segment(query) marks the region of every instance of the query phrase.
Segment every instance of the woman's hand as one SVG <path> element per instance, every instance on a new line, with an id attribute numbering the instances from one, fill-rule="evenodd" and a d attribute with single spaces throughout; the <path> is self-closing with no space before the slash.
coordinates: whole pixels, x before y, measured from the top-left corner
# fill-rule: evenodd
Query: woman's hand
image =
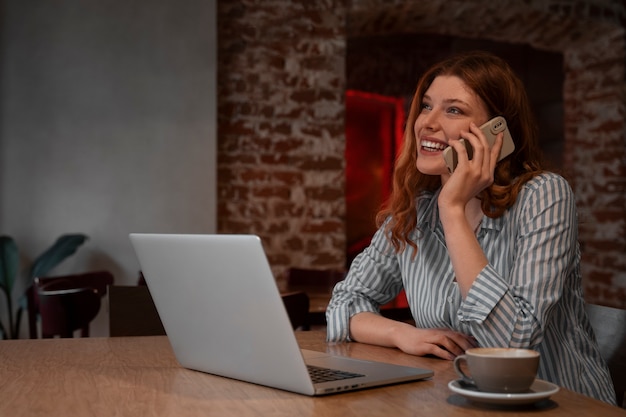
<path id="1" fill-rule="evenodd" d="M 469 348 L 477 347 L 477 342 L 473 337 L 448 329 L 423 329 L 412 327 L 404 329 L 396 335 L 396 346 L 405 353 L 422 356 L 427 355 L 433 355 L 443 359 L 452 360 L 457 356 L 461 355 Z"/>
<path id="2" fill-rule="evenodd" d="M 466 349 L 478 346 L 473 337 L 448 329 L 420 329 L 408 323 L 392 320 L 371 312 L 362 312 L 353 316 L 350 321 L 350 333 L 352 340 L 381 346 L 396 347 L 406 353 L 414 355 L 433 355 L 443 359 L 452 360 L 457 356 L 464 353 Z"/>
<path id="3" fill-rule="evenodd" d="M 458 155 L 458 164 L 453 174 L 446 180 L 439 197 L 439 205 L 446 207 L 464 207 L 467 202 L 493 183 L 495 167 L 503 142 L 503 133 L 498 133 L 494 145 L 490 148 L 486 138 L 482 131 L 472 121 L 469 131 L 461 131 L 461 137 L 470 143 L 473 149 L 473 158 L 469 160 L 466 148 L 457 139 L 449 144 L 455 149 Z"/>

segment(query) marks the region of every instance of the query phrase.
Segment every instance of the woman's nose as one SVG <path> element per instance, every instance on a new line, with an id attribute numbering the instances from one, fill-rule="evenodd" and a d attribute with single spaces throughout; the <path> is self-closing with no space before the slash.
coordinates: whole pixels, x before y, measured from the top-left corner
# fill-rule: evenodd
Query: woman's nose
<path id="1" fill-rule="evenodd" d="M 431 111 L 425 114 L 422 122 L 424 128 L 431 130 L 436 130 L 440 126 L 439 121 L 439 115 L 437 111 Z"/>

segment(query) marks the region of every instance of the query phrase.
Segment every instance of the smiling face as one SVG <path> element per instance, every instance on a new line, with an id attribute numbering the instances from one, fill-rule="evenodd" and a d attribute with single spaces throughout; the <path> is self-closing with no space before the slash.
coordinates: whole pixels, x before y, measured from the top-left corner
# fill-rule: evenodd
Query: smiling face
<path id="1" fill-rule="evenodd" d="M 451 140 L 459 139 L 462 131 L 469 131 L 470 121 L 480 125 L 488 120 L 488 114 L 485 104 L 473 91 L 469 89 L 461 79 L 455 76 L 442 76 L 435 78 L 425 93 L 422 102 L 420 112 L 414 124 L 414 131 L 417 142 L 417 155 L 416 168 L 424 174 L 449 176 L 449 174 L 441 152 L 446 148 Z"/>

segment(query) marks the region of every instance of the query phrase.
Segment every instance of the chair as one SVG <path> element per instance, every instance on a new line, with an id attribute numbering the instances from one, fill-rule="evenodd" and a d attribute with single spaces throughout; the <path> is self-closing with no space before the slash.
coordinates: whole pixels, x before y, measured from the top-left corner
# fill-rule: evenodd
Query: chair
<path id="1" fill-rule="evenodd" d="M 287 270 L 285 278 L 286 282 L 286 292 L 304 292 L 308 296 L 310 309 L 307 326 L 326 326 L 326 320 L 324 311 L 330 297 L 332 290 L 337 282 L 343 280 L 345 276 L 345 272 L 341 270 L 325 269 L 314 269 L 298 268 L 292 267 Z"/>
<path id="2" fill-rule="evenodd" d="M 82 337 L 89 337 L 89 325 L 99 312 L 101 303 L 101 298 L 97 291 L 93 288 L 83 288 L 53 289 L 58 283 L 54 283 L 38 291 L 39 312 L 41 317 L 41 330 L 42 338 L 52 338 L 57 335 L 63 338 L 72 338 L 74 331 L 80 329 Z"/>
<path id="3" fill-rule="evenodd" d="M 324 310 L 329 300 L 335 284 L 344 279 L 346 271 L 328 269 L 326 270 L 321 270 L 297 268 L 288 268 L 286 275 L 287 291 L 305 291 L 314 307 L 323 304 Z M 407 302 L 404 291 L 392 301 L 382 306 L 380 312 L 382 316 L 399 321 L 413 322 L 413 317 Z M 313 308 L 309 315 L 309 325 L 326 325 L 325 311 L 321 311 L 320 308 Z"/>
<path id="4" fill-rule="evenodd" d="M 294 330 L 298 329 L 309 330 L 309 297 L 304 291 L 295 291 L 281 294 L 282 299 Z"/>
<path id="5" fill-rule="evenodd" d="M 624 402 L 624 394 L 626 390 L 626 310 L 593 304 L 586 304 L 586 310 L 595 334 L 601 353 L 609 368 L 613 382 L 616 395 L 617 404 L 621 407 L 625 407 Z"/>
<path id="6" fill-rule="evenodd" d="M 336 283 L 344 279 L 345 275 L 345 271 L 328 269 L 323 270 L 299 268 L 288 268 L 286 275 L 286 280 L 288 288 L 294 291 L 303 291 L 313 293 L 317 293 L 330 294 Z"/>
<path id="7" fill-rule="evenodd" d="M 108 286 L 109 312 L 109 333 L 110 337 L 129 336 L 165 335 L 166 333 L 159 315 L 156 309 L 154 302 L 147 286 L 143 285 L 132 286 L 114 285 Z"/>
<path id="8" fill-rule="evenodd" d="M 48 291 L 54 291 L 78 289 L 83 289 L 85 288 L 94 290 L 100 298 L 106 294 L 107 286 L 112 284 L 114 280 L 113 275 L 107 271 L 95 271 L 85 273 L 60 276 L 46 277 L 39 277 L 35 278 L 34 282 L 26 291 L 26 295 L 29 320 L 29 335 L 32 340 L 37 338 L 37 319 L 42 316 L 40 309 L 39 295 L 43 290 Z M 68 295 L 56 294 L 60 297 L 62 296 L 66 301 L 73 297 Z M 100 307 L 100 299 L 98 301 L 98 312 Z M 54 294 L 45 294 L 51 296 Z"/>

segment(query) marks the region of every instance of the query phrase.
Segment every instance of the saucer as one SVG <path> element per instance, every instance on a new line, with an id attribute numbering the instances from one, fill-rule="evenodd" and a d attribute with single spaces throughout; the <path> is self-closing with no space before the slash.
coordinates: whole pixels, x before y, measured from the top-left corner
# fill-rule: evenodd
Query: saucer
<path id="1" fill-rule="evenodd" d="M 468 399 L 479 402 L 493 404 L 514 405 L 531 404 L 548 398 L 559 391 L 559 386 L 540 379 L 536 379 L 527 392 L 519 393 L 501 393 L 483 392 L 474 387 L 469 387 L 458 380 L 451 381 L 448 385 L 450 390 L 463 396 Z"/>

